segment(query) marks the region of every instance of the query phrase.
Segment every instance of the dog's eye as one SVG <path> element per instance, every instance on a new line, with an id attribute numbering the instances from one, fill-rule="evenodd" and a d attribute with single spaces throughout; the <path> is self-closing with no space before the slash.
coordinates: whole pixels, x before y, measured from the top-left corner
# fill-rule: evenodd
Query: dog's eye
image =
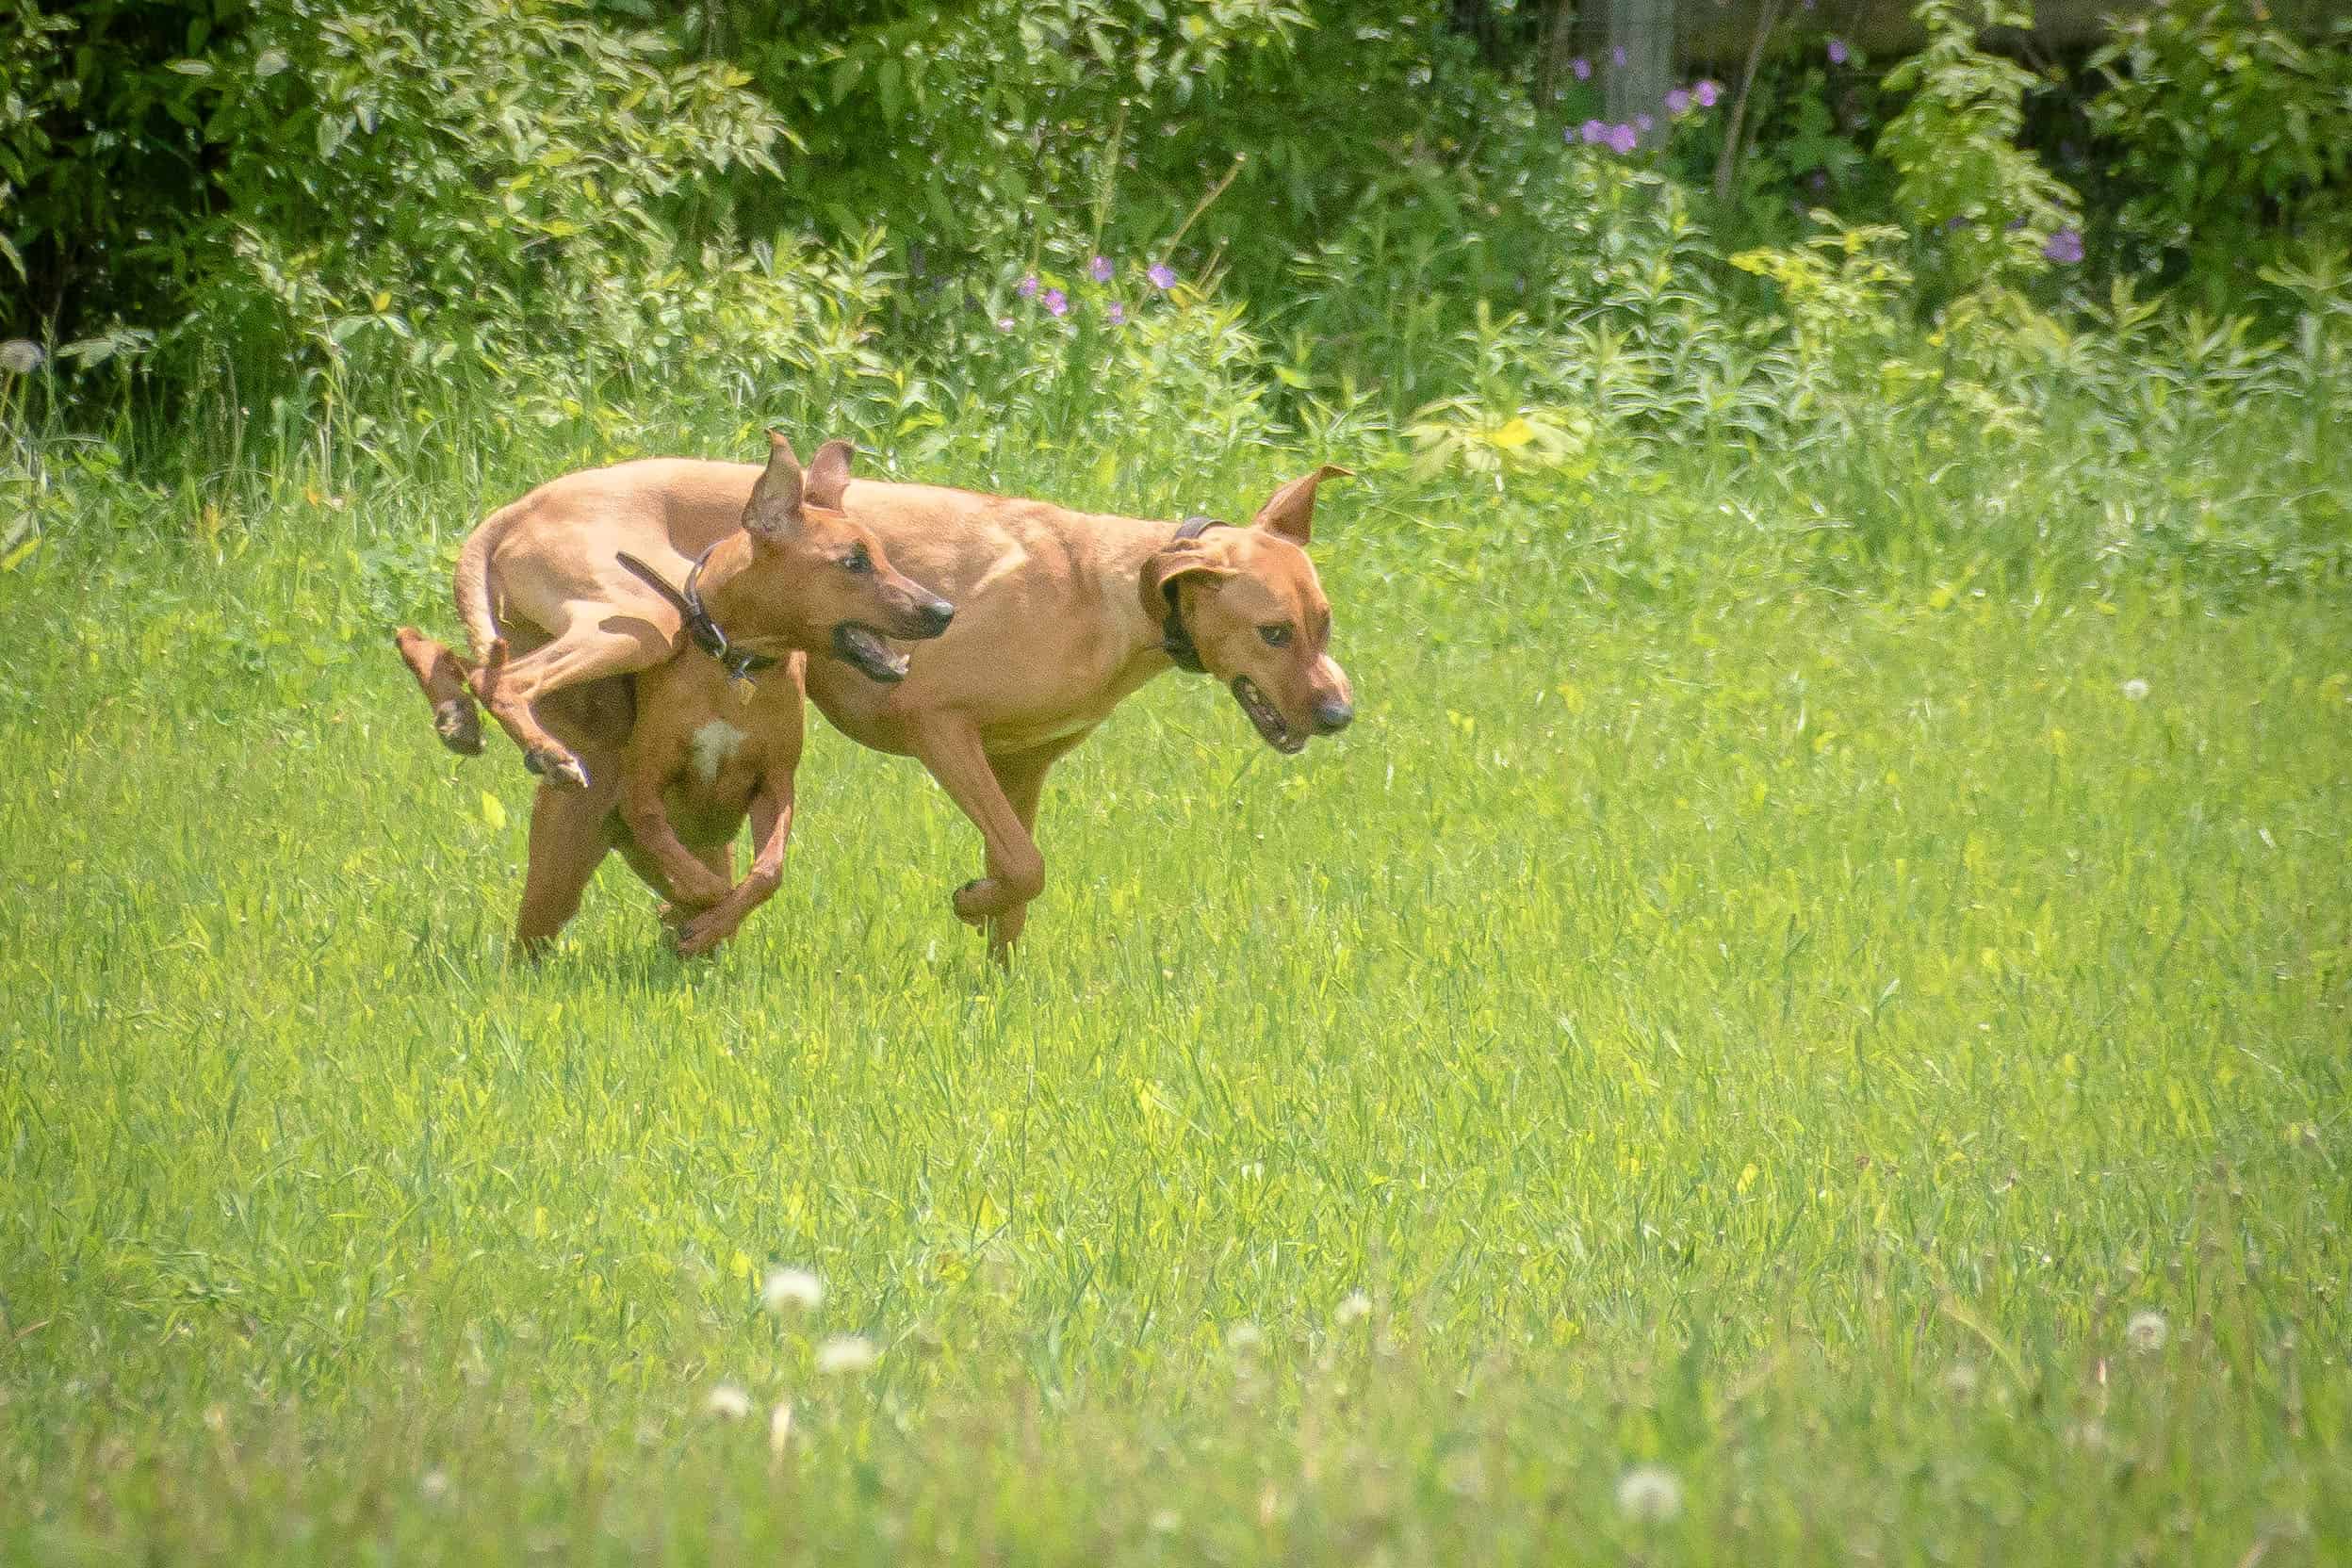
<path id="1" fill-rule="evenodd" d="M 844 569 L 855 575 L 865 575 L 873 570 L 872 561 L 866 549 L 861 546 L 857 547 L 841 558 L 841 564 Z"/>
<path id="2" fill-rule="evenodd" d="M 1275 623 L 1259 626 L 1258 630 L 1263 641 L 1270 646 L 1279 648 L 1289 645 L 1293 637 L 1293 630 L 1289 623 Z"/>

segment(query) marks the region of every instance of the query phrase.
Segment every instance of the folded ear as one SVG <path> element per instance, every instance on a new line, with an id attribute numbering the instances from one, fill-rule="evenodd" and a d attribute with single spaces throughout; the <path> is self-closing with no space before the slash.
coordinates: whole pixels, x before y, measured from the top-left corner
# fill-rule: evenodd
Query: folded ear
<path id="1" fill-rule="evenodd" d="M 1318 484 L 1327 478 L 1352 477 L 1350 469 L 1328 465 L 1282 486 L 1256 514 L 1252 524 L 1301 547 L 1310 542 L 1314 501 Z"/>
<path id="2" fill-rule="evenodd" d="M 748 531 L 772 539 L 785 538 L 800 528 L 804 491 L 804 474 L 788 439 L 778 430 L 769 430 L 770 450 L 767 466 L 756 482 L 744 514 L 743 526 Z"/>
<path id="3" fill-rule="evenodd" d="M 1170 544 L 1146 562 L 1140 583 L 1140 596 L 1148 613 L 1156 621 L 1165 616 L 1173 606 L 1171 590 L 1180 580 L 1190 575 L 1211 580 L 1233 575 L 1233 568 L 1201 554 L 1198 540 L 1184 540 Z"/>
<path id="4" fill-rule="evenodd" d="M 854 444 L 845 438 L 826 441 L 818 450 L 807 467 L 804 483 L 804 498 L 807 504 L 829 510 L 841 510 L 843 493 L 851 477 L 850 468 L 855 452 Z"/>

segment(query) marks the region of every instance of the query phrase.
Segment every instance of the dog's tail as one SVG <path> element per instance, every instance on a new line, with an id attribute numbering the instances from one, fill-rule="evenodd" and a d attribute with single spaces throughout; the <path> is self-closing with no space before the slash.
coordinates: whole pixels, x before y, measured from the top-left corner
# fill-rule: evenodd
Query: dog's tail
<path id="1" fill-rule="evenodd" d="M 465 541 L 455 570 L 453 583 L 455 602 L 476 663 L 484 662 L 501 636 L 495 614 L 493 587 L 490 581 L 491 556 L 508 530 L 519 520 L 524 503 L 517 501 L 492 513 Z"/>

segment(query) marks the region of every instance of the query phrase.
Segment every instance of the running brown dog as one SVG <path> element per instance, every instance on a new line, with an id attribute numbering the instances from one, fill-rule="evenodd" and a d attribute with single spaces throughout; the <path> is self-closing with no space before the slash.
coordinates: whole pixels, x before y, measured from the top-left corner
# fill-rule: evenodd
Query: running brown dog
<path id="1" fill-rule="evenodd" d="M 640 876 L 669 900 L 664 911 L 683 954 L 700 954 L 727 939 L 777 887 L 792 820 L 794 775 L 803 744 L 807 650 L 828 649 L 880 682 L 902 678 L 907 662 L 881 638 L 933 638 L 951 622 L 953 608 L 892 569 L 878 540 L 839 511 L 851 448 L 840 440 L 822 447 L 804 474 L 784 437 L 771 431 L 771 457 L 737 511 L 737 526 L 684 562 L 659 534 L 629 541 L 645 555 L 617 554 L 637 593 L 625 612 L 596 605 L 580 591 L 597 582 L 541 569 L 537 551 L 511 557 L 501 549 L 573 502 L 588 474 L 556 482 L 487 519 L 462 553 L 461 603 L 502 598 L 509 627 L 519 635 L 534 629 L 516 613 L 522 604 L 563 604 L 575 626 L 598 609 L 608 654 L 651 646 L 647 628 L 678 652 L 622 681 L 561 666 L 533 689 L 552 723 L 593 761 L 593 768 L 548 734 L 514 682 L 562 638 L 510 661 L 494 615 L 485 629 L 490 634 L 481 665 L 469 673 L 447 648 L 407 627 L 395 633 L 403 658 L 433 703 L 437 729 L 452 750 L 480 751 L 477 694 L 525 744 L 560 747 L 563 765 L 549 767 L 533 806 L 527 882 L 515 937 L 525 954 L 539 952 L 576 912 L 582 890 L 606 854 L 616 847 Z M 755 859 L 743 882 L 732 885 L 731 843 L 747 812 L 754 820 Z M 697 646 L 678 645 L 680 629 Z"/>
<path id="2" fill-rule="evenodd" d="M 1047 770 L 1145 681 L 1172 667 L 1206 672 L 1228 687 L 1265 742 L 1287 756 L 1350 723 L 1353 698 L 1345 674 L 1328 653 L 1331 612 L 1306 553 L 1317 484 L 1348 470 L 1326 466 L 1281 486 L 1245 528 L 1193 519 L 1180 526 L 937 486 L 856 481 L 841 504 L 907 572 L 956 604 L 954 625 L 892 683 L 843 663 L 817 661 L 808 671 L 808 693 L 834 726 L 868 747 L 919 758 L 983 834 L 987 874 L 954 892 L 954 912 L 988 932 L 992 953 L 1005 957 L 1046 878 L 1033 827 Z M 577 680 L 627 665 L 631 650 L 611 605 L 643 603 L 645 590 L 612 563 L 618 550 L 686 560 L 726 532 L 758 475 L 750 466 L 660 459 L 579 475 L 497 547 L 498 570 L 580 585 L 566 601 L 563 651 L 542 663 Z M 482 552 L 469 545 L 459 569 L 460 601 L 486 606 Z M 572 776 L 560 756 L 543 760 L 556 779 Z"/>

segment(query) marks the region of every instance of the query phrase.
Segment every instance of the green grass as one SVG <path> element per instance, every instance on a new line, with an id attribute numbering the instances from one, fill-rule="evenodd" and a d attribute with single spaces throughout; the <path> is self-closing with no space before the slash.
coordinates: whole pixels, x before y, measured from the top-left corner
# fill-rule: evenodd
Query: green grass
<path id="1" fill-rule="evenodd" d="M 714 962 L 681 966 L 659 948 L 649 896 L 612 863 L 556 957 L 536 972 L 503 965 L 530 791 L 510 749 L 449 760 L 377 627 L 431 594 L 436 556 L 511 480 L 449 472 L 349 478 L 346 511 L 257 484 L 221 524 L 170 497 L 90 499 L 86 527 L 2 577 L 0 833 L 0 1554 L 12 1560 L 1586 1561 L 2321 1564 L 2352 1556 L 2352 1375 L 2345 1371 L 2352 628 L 2339 596 L 2261 596 L 2216 614 L 2174 596 L 1952 593 L 1916 572 L 1830 594 L 1735 539 L 1653 596 L 1587 578 L 1578 538 L 1622 497 L 1503 525 L 1476 495 L 1378 481 L 1327 497 L 1319 548 L 1362 716 L 1345 740 L 1279 760 L 1207 683 L 1162 678 L 1054 776 L 1042 825 L 1052 880 L 1011 975 L 993 972 L 945 899 L 979 865 L 976 837 L 915 766 L 815 733 L 785 890 Z M 1647 1524 L 1620 1510 L 1619 1478 L 1650 1462 L 1679 1478 L 1680 1512 Z M 812 1317 L 764 1313 L 757 1291 L 771 1265 L 816 1269 L 827 1294 Z M 1139 463 L 1121 503 L 1180 513 L 1199 476 Z M 815 1346 L 851 1333 L 881 1348 L 864 1374 L 819 1374 Z M 720 1383 L 747 1391 L 748 1420 L 706 1412 Z M 2164 1315 L 2161 1348 L 2129 1347 L 2137 1313 Z"/>

